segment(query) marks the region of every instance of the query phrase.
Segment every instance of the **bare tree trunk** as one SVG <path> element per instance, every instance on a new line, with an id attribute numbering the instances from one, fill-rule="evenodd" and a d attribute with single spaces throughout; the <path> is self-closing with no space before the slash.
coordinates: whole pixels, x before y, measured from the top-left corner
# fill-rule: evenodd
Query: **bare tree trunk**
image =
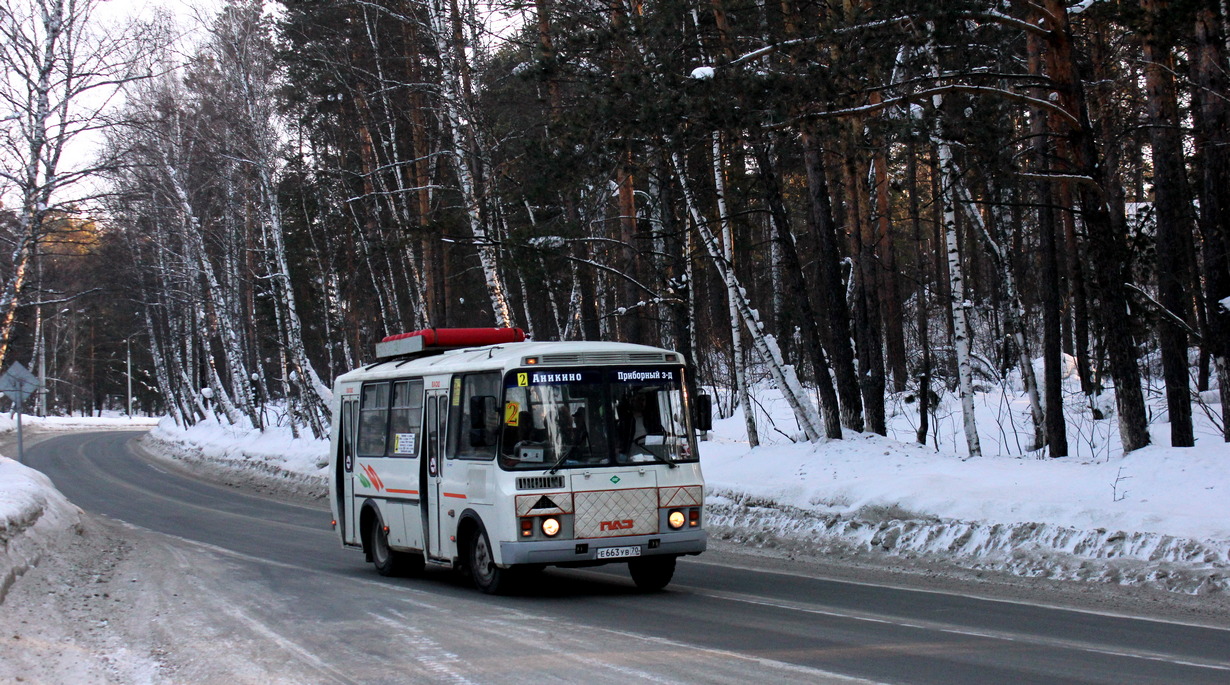
<path id="1" fill-rule="evenodd" d="M 1038 210 L 1038 226 L 1041 248 L 1040 298 L 1043 317 L 1043 346 L 1045 406 L 1045 436 L 1049 456 L 1055 458 L 1069 456 L 1063 412 L 1060 304 L 1058 276 L 1058 257 L 1055 214 L 1051 184 L 1045 180 L 1037 184 Z M 1040 173 L 1045 175 L 1047 168 L 1046 136 L 1039 130 L 1035 142 L 1039 153 Z M 1045 126 L 1045 118 L 1036 112 L 1037 129 Z"/>
<path id="2" fill-rule="evenodd" d="M 1192 58 L 1196 91 L 1193 99 L 1198 110 L 1196 143 L 1201 175 L 1200 194 L 1201 230 L 1204 243 L 1204 271 L 1209 338 L 1205 342 L 1212 354 L 1219 381 L 1223 440 L 1230 443 L 1230 310 L 1223 304 L 1230 296 L 1230 110 L 1224 96 L 1230 89 L 1225 70 L 1226 36 L 1224 32 L 1224 7 L 1216 0 L 1202 0 L 1197 12 L 1195 53 Z"/>
<path id="3" fill-rule="evenodd" d="M 1038 208 L 1037 217 L 1041 251 L 1041 274 L 1040 302 L 1043 318 L 1043 345 L 1045 408 L 1045 437 L 1050 458 L 1068 457 L 1068 446 L 1063 411 L 1062 376 L 1061 305 L 1056 213 L 1054 203 L 1055 193 L 1052 184 L 1045 179 L 1035 183 Z M 1036 107 L 1031 113 L 1035 155 L 1035 167 L 1040 175 L 1044 176 L 1049 172 L 1050 144 L 1047 128 L 1047 116 Z M 1032 73 L 1042 74 L 1041 43 L 1035 35 L 1028 36 L 1029 65 Z"/>
<path id="4" fill-rule="evenodd" d="M 447 125 L 452 137 L 452 155 L 471 231 L 477 244 L 479 256 L 496 325 L 502 327 L 513 326 L 513 320 L 505 286 L 497 265 L 497 247 L 491 240 L 482 213 L 482 199 L 478 196 L 479 188 L 473 168 L 473 139 L 466 122 L 473 126 L 472 112 L 463 119 L 462 109 L 469 99 L 457 66 L 465 62 L 464 47 L 449 40 L 451 23 L 449 9 L 444 6 L 444 0 L 429 0 L 426 4 L 440 61 L 443 92 L 442 105 Z"/>
<path id="5" fill-rule="evenodd" d="M 936 145 L 942 177 L 942 198 L 944 233 L 946 240 L 950 292 L 949 303 L 954 325 L 954 345 L 958 374 L 959 389 L 968 453 L 971 457 L 982 456 L 976 421 L 973 398 L 970 330 L 967 315 L 973 303 L 966 299 L 964 291 L 964 271 L 961 258 L 957 233 L 956 188 L 959 178 L 954 165 L 950 145 L 937 133 Z"/>
<path id="6" fill-rule="evenodd" d="M 1150 27 L 1143 36 L 1146 101 L 1154 172 L 1154 195 L 1157 223 L 1157 269 L 1160 304 L 1181 320 L 1188 319 L 1192 298 L 1185 291 L 1191 280 L 1187 245 L 1192 239 L 1192 226 L 1185 206 L 1190 206 L 1179 127 L 1180 123 L 1173 73 L 1173 58 L 1156 25 L 1169 8 L 1168 0 L 1141 0 L 1141 8 L 1146 14 L 1146 26 Z M 1164 315 L 1159 321 L 1158 330 L 1171 431 L 1171 445 L 1177 447 L 1192 447 L 1194 443 L 1186 329 Z"/>
<path id="7" fill-rule="evenodd" d="M 238 410 L 248 417 L 254 426 L 261 425 L 251 397 L 249 372 L 242 355 L 242 339 L 235 326 L 238 322 L 225 314 L 218 316 L 217 311 L 226 301 L 220 282 L 206 253 L 201 225 L 177 170 L 163 149 L 161 162 L 163 174 L 177 203 L 181 219 L 182 235 L 189 252 L 188 257 L 193 261 L 204 286 L 200 305 L 201 327 L 206 333 L 201 342 L 208 344 L 210 335 L 216 330 L 220 333 L 222 348 Z M 229 399 L 221 400 L 232 423 L 238 422 Z M 174 130 L 169 133 L 175 138 L 169 144 L 182 141 L 183 131 Z"/>
<path id="8" fill-rule="evenodd" d="M 414 159 L 412 166 L 415 183 L 415 216 L 421 233 L 420 244 L 423 266 L 422 289 L 427 308 L 425 319 L 428 325 L 440 326 L 445 325 L 448 299 L 447 294 L 447 283 L 444 277 L 444 252 L 439 231 L 431 223 L 433 197 L 430 170 L 429 128 L 425 116 L 428 106 L 421 87 L 415 87 L 409 90 L 409 113 L 411 120 L 411 148 Z M 411 81 L 416 84 L 425 82 L 420 50 L 408 47 L 405 59 Z M 419 26 L 418 22 L 403 22 L 407 47 L 420 45 Z"/>
<path id="9" fill-rule="evenodd" d="M 1039 449 L 1046 444 L 1045 418 L 1040 398 L 1024 321 L 1025 310 L 1008 255 L 1004 247 L 1005 240 L 997 228 L 1003 221 L 988 222 L 974 207 L 974 201 L 965 185 L 958 178 L 953 182 L 958 184 L 955 190 L 958 200 L 966 210 L 965 215 L 971 224 L 976 227 L 986 245 L 999 276 L 1008 302 L 1004 310 L 1005 326 L 1012 339 L 1017 356 L 1016 365 L 1021 374 L 1023 387 L 1029 400 L 1034 431 L 1034 440 L 1031 449 Z M 991 212 L 991 218 L 995 220 L 995 213 Z"/>
<path id="10" fill-rule="evenodd" d="M 734 295 L 738 313 L 748 331 L 752 344 L 769 369 L 808 440 L 817 441 L 822 437 L 822 423 L 809 398 L 799 382 L 793 368 L 784 363 L 775 340 L 765 331 L 757 313 L 746 299 L 736 276 L 725 261 L 721 244 L 707 226 L 688 185 L 684 167 L 677 155 L 672 155 L 672 161 L 674 170 L 684 196 L 684 200 L 695 227 L 714 265 L 723 281 Z"/>
<path id="11" fill-rule="evenodd" d="M 919 444 L 926 445 L 931 407 L 931 359 L 928 308 L 928 280 L 926 264 L 931 261 L 923 236 L 918 190 L 917 167 L 917 147 L 911 134 L 906 152 L 907 170 L 907 182 L 909 190 L 909 214 L 917 252 L 916 261 L 916 295 L 918 342 L 921 354 L 918 395 L 919 424 L 916 433 L 916 439 Z"/>
<path id="12" fill-rule="evenodd" d="M 826 437 L 833 439 L 842 439 L 841 420 L 838 398 L 834 387 L 830 365 L 825 355 L 819 329 L 821 325 L 804 279 L 804 271 L 789 226 L 789 219 L 782 196 L 781 186 L 771 158 L 768 143 L 762 140 L 755 142 L 754 148 L 758 165 L 765 184 L 770 221 L 773 225 L 774 243 L 778 255 L 774 263 L 774 270 L 784 272 L 778 276 L 783 283 L 775 288 L 774 297 L 778 297 L 777 288 L 788 291 L 794 306 L 788 309 L 792 311 L 797 308 L 798 324 L 804 331 L 805 343 L 815 376 Z M 792 331 L 796 317 L 786 315 L 787 307 L 782 306 L 778 320 L 778 331 Z M 786 299 L 783 291 L 781 299 Z"/>
<path id="13" fill-rule="evenodd" d="M 275 285 L 276 302 L 284 318 L 286 346 L 305 408 L 306 418 L 316 438 L 328 436 L 330 416 L 329 401 L 332 397 L 332 391 L 318 375 L 307 355 L 303 340 L 302 326 L 298 312 L 286 250 L 280 205 L 267 168 L 262 166 L 257 170 L 265 206 L 268 234 L 272 242 L 272 279 Z"/>
<path id="14" fill-rule="evenodd" d="M 739 312 L 736 302 L 741 294 L 733 289 L 738 285 L 733 279 L 726 279 L 730 317 L 736 393 L 742 406 L 749 443 L 752 448 L 759 446 L 759 437 L 755 415 L 755 408 L 752 404 L 746 372 Z M 733 228 L 727 206 L 726 195 L 725 168 L 720 133 L 715 130 L 712 134 L 712 166 L 721 231 L 723 252 L 726 267 L 733 275 L 735 266 Z"/>
<path id="15" fill-rule="evenodd" d="M 826 173 L 819 144 L 812 132 L 805 128 L 800 133 L 803 145 L 810 203 L 808 218 L 817 241 L 817 261 L 820 279 L 815 288 L 820 297 L 823 322 L 820 327 L 825 334 L 825 341 L 829 359 L 832 364 L 840 406 L 842 426 L 858 432 L 864 429 L 862 397 L 851 344 L 849 309 L 845 299 L 845 287 L 841 273 L 841 256 L 832 209 Z"/>
<path id="16" fill-rule="evenodd" d="M 1071 172 L 1088 176 L 1091 182 L 1082 184 L 1079 191 L 1081 211 L 1089 236 L 1091 269 L 1097 281 L 1100 305 L 1099 310 L 1111 374 L 1114 379 L 1121 440 L 1125 453 L 1150 444 L 1139 369 L 1129 325 L 1130 317 L 1126 292 L 1128 258 L 1124 228 L 1112 212 L 1110 205 L 1111 171 L 1101 164 L 1088 112 L 1083 85 L 1078 75 L 1066 5 L 1060 0 L 1043 0 L 1043 5 L 1053 25 L 1047 35 L 1046 68 L 1058 95 L 1058 103 L 1071 117 L 1064 129 L 1056 132 L 1067 138 L 1069 145 Z"/>
<path id="17" fill-rule="evenodd" d="M 640 252 L 638 244 L 638 209 L 635 196 L 635 181 L 631 147 L 626 145 L 620 153 L 616 175 L 619 239 L 624 246 L 622 250 L 624 258 L 620 260 L 622 272 L 638 282 L 642 280 L 642 271 L 640 267 Z M 631 279 L 622 279 L 619 286 L 619 299 L 616 304 L 625 311 L 618 321 L 625 341 L 637 343 L 645 343 L 642 321 L 644 316 L 638 291 Z"/>
<path id="18" fill-rule="evenodd" d="M 893 393 L 905 392 L 908 376 L 904 332 L 904 321 L 894 243 L 890 198 L 889 167 L 889 155 L 886 142 L 879 140 L 872 157 L 872 167 L 875 228 L 875 254 L 880 268 L 877 269 L 880 310 L 887 370 L 891 376 Z M 877 91 L 871 98 L 871 103 L 877 103 L 880 97 Z"/>
<path id="19" fill-rule="evenodd" d="M 1073 349 L 1083 394 L 1088 398 L 1094 394 L 1093 369 L 1090 354 L 1089 310 L 1085 261 L 1081 256 L 1081 250 L 1076 231 L 1075 205 L 1070 181 L 1062 180 L 1058 184 L 1059 215 L 1062 224 L 1069 286 L 1068 293 L 1072 315 Z M 1059 158 L 1067 158 L 1066 154 L 1060 151 Z"/>
<path id="20" fill-rule="evenodd" d="M 957 366 L 959 389 L 968 453 L 970 457 L 982 456 L 973 400 L 970 328 L 968 321 L 968 311 L 973 305 L 964 294 L 964 274 L 957 233 L 957 193 L 961 178 L 954 161 L 950 143 L 942 131 L 943 95 L 935 95 L 932 99 L 937 116 L 932 138 L 936 149 L 940 174 L 940 198 L 942 207 L 944 235 L 947 248 L 947 260 L 950 290 L 949 295 L 949 308 L 952 313 L 954 332 L 953 340 Z M 938 78 L 939 67 L 934 45 L 929 37 L 926 49 L 928 53 L 932 76 Z"/>
<path id="21" fill-rule="evenodd" d="M 850 232 L 852 244 L 851 254 L 855 256 L 855 267 L 851 277 L 854 293 L 854 305 L 855 341 L 859 364 L 859 379 L 867 430 L 883 435 L 887 434 L 884 400 L 886 386 L 885 381 L 881 315 L 878 294 L 879 271 L 874 251 L 876 241 L 868 205 L 869 197 L 859 172 L 864 168 L 860 159 L 856 169 L 856 154 L 846 154 L 842 167 L 844 177 L 842 185 L 846 199 L 844 204 L 848 213 L 847 225 L 854 227 Z"/>

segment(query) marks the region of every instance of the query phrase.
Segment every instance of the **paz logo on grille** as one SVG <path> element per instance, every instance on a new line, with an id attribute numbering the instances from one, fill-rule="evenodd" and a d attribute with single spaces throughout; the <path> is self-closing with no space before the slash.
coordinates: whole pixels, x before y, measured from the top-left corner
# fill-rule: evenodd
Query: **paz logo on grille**
<path id="1" fill-rule="evenodd" d="M 574 493 L 574 531 L 577 538 L 598 538 L 657 533 L 659 519 L 658 488 L 633 488 L 580 492 Z"/>

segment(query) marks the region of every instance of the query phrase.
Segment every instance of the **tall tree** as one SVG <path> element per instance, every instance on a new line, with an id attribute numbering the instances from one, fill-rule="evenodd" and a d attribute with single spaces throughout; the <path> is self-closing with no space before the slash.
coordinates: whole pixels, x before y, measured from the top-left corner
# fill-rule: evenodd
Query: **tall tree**
<path id="1" fill-rule="evenodd" d="M 1194 446 L 1186 324 L 1193 297 L 1187 290 L 1191 280 L 1188 258 L 1193 231 L 1182 146 L 1172 51 L 1167 30 L 1175 12 L 1167 0 L 1141 0 L 1146 29 L 1142 35 L 1147 113 L 1153 168 L 1153 183 L 1156 224 L 1157 272 L 1160 304 L 1168 311 L 1159 318 L 1158 329 L 1173 447 Z"/>
<path id="2" fill-rule="evenodd" d="M 1089 115 L 1083 82 L 1079 74 L 1067 8 L 1060 0 L 1043 0 L 1049 30 L 1046 34 L 1046 71 L 1058 97 L 1058 103 L 1067 115 L 1062 119 L 1064 128 L 1057 133 L 1065 139 L 1065 148 L 1069 157 L 1058 171 L 1083 177 L 1078 191 L 1081 216 L 1089 235 L 1089 254 L 1098 286 L 1099 314 L 1115 390 L 1121 441 L 1125 452 L 1141 448 L 1150 443 L 1138 363 L 1131 331 L 1126 286 L 1130 279 L 1129 256 L 1121 211 L 1113 211 L 1113 172 L 1101 159 Z"/>
<path id="3" fill-rule="evenodd" d="M 1203 261 L 1209 336 L 1205 343 L 1212 351 L 1220 381 L 1221 415 L 1224 441 L 1230 441 L 1230 310 L 1225 304 L 1230 295 L 1230 110 L 1225 97 L 1230 90 L 1226 69 L 1225 17 L 1223 7 L 1217 0 L 1202 0 L 1197 6 L 1195 21 L 1195 46 L 1192 62 L 1193 70 L 1197 156 L 1199 160 L 1200 228 L 1204 246 Z"/>
<path id="4" fill-rule="evenodd" d="M 12 235 L 10 271 L 4 275 L 0 291 L 0 367 L 7 361 L 17 315 L 39 245 L 57 225 L 49 218 L 92 197 L 93 193 L 82 182 L 118 164 L 122 155 L 90 159 L 84 149 L 90 134 L 116 124 L 107 116 L 107 105 L 124 84 L 147 75 L 140 60 L 142 47 L 153 35 L 141 27 L 102 27 L 94 19 L 97 0 L 14 0 L 0 10 L 0 109 L 0 178 L 16 198 L 16 221 Z"/>

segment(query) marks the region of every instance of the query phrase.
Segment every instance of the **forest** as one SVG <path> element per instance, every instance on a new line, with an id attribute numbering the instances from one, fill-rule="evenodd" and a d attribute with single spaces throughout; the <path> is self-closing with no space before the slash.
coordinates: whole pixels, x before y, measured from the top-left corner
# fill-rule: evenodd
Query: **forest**
<path id="1" fill-rule="evenodd" d="M 929 413 L 943 397 L 960 398 L 969 455 L 979 454 L 973 395 L 1018 376 L 1028 399 L 1037 455 L 1066 457 L 1065 402 L 1099 407 L 1099 418 L 1117 422 L 1124 452 L 1150 444 L 1148 399 L 1163 403 L 1173 446 L 1193 446 L 1193 411 L 1207 414 L 1229 442 L 1230 266 L 1230 97 L 1226 10 L 1220 0 L 890 0 L 277 0 L 229 0 L 213 15 L 155 17 L 104 31 L 95 16 L 101 0 L 15 0 L 0 13 L 6 79 L 0 86 L 0 366 L 20 361 L 47 378 L 40 412 L 163 412 L 188 425 L 212 414 L 257 429 L 275 422 L 318 437 L 327 433 L 331 379 L 371 359 L 374 346 L 385 335 L 429 327 L 518 326 L 538 340 L 620 340 L 681 350 L 725 415 L 741 414 L 756 445 L 758 389 L 776 387 L 794 411 L 797 439 L 817 441 L 885 431 L 887 398 L 918 402 L 918 441 L 927 442 Z M 1063 378 L 1079 377 L 1080 393 L 1064 393 Z M 97 140 L 88 161 L 69 152 Z"/>

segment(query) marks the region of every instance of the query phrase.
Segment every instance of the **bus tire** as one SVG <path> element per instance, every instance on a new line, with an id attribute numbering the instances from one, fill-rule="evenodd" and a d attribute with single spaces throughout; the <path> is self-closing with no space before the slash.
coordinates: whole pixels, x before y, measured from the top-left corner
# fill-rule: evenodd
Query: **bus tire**
<path id="1" fill-rule="evenodd" d="M 489 539 L 485 531 L 480 526 L 469 538 L 469 552 L 467 558 L 467 566 L 474 585 L 481 591 L 487 594 L 500 594 L 508 591 L 512 583 L 514 573 L 509 569 L 503 569 L 495 564 L 493 552 Z"/>
<path id="2" fill-rule="evenodd" d="M 631 577 L 638 588 L 647 591 L 656 591 L 662 589 L 671 582 L 675 570 L 676 556 L 652 556 L 631 560 L 628 565 Z"/>
<path id="3" fill-rule="evenodd" d="M 423 555 L 396 551 L 390 548 L 385 530 L 382 522 L 378 518 L 374 525 L 369 527 L 369 536 L 368 547 L 374 567 L 381 576 L 394 577 L 421 574 L 425 567 L 425 561 Z"/>

